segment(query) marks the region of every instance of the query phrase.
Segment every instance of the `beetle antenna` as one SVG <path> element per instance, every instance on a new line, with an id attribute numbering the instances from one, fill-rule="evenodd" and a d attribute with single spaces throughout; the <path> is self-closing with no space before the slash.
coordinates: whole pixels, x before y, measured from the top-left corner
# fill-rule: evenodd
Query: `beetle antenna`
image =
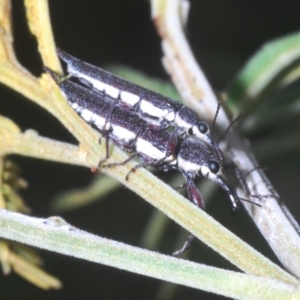
<path id="1" fill-rule="evenodd" d="M 218 101 L 217 109 L 216 111 L 212 125 L 211 136 L 213 132 L 216 124 L 216 120 L 219 113 L 220 107 L 221 107 L 221 103 L 222 102 Z"/>
<path id="2" fill-rule="evenodd" d="M 238 197 L 240 201 L 242 201 L 250 203 L 259 207 L 263 207 L 261 206 L 263 205 L 256 202 L 254 202 L 250 200 L 243 198 Z"/>
<path id="3" fill-rule="evenodd" d="M 243 175 L 245 177 L 249 176 L 252 172 L 259 170 L 266 171 L 264 170 L 268 170 L 268 167 L 260 166 L 256 166 L 258 167 L 255 167 Z"/>
<path id="4" fill-rule="evenodd" d="M 226 137 L 229 131 L 233 126 L 235 124 L 242 118 L 242 113 L 240 113 L 230 124 L 221 137 L 218 139 L 217 144 Z"/>

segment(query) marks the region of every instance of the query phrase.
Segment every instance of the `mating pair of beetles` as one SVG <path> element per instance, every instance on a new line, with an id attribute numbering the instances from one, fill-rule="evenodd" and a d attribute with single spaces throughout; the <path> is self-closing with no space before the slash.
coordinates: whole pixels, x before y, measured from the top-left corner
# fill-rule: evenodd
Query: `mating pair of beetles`
<path id="1" fill-rule="evenodd" d="M 225 160 L 223 154 L 218 145 L 211 136 L 208 125 L 199 119 L 198 115 L 191 109 L 176 101 L 162 95 L 136 85 L 102 69 L 82 61 L 61 50 L 57 50 L 59 56 L 67 65 L 68 77 L 62 77 L 49 69 L 45 68 L 58 85 L 71 107 L 88 123 L 100 131 L 106 139 L 106 158 L 101 161 L 102 166 L 109 157 L 109 142 L 111 141 L 130 154 L 129 158 L 123 162 L 103 165 L 107 167 L 124 164 L 135 158 L 139 158 L 141 163 L 136 165 L 126 176 L 127 181 L 130 173 L 140 167 L 151 166 L 163 171 L 177 170 L 181 172 L 185 178 L 189 200 L 204 210 L 204 202 L 194 180 L 198 178 L 207 178 L 216 182 L 227 194 L 231 202 L 233 211 L 238 210 L 240 199 L 228 184 L 223 177 L 224 170 L 232 170 L 242 186 L 247 196 L 251 196 L 250 191 L 244 178 L 237 166 L 231 161 Z M 192 235 L 183 248 L 174 254 L 179 255 L 188 248 L 192 239 Z M 72 77 L 76 78 L 79 83 L 72 81 Z"/>

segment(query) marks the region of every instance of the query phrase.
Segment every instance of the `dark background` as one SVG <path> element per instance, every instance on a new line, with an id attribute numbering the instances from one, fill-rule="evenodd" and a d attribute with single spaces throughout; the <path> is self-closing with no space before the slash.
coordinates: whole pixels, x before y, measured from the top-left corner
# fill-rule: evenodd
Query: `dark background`
<path id="1" fill-rule="evenodd" d="M 161 51 L 160 42 L 150 18 L 150 6 L 148 1 L 129 0 L 125 1 L 108 0 L 88 1 L 53 1 L 49 4 L 54 34 L 57 46 L 77 57 L 99 66 L 111 63 L 118 63 L 138 69 L 152 76 L 168 79 L 161 63 Z M 187 30 L 188 37 L 195 55 L 215 89 L 222 90 L 244 64 L 249 57 L 267 41 L 299 30 L 300 24 L 299 16 L 300 2 L 290 1 L 223 1 L 209 0 L 199 1 L 193 0 L 191 4 L 191 10 Z M 53 299 L 129 299 L 154 299 L 161 284 L 161 281 L 45 251 L 40 251 L 45 263 L 45 269 L 61 279 L 64 285 L 63 290 L 46 292 L 36 288 L 14 274 L 8 276 L 0 275 L 0 283 L 1 297 L 13 299 L 30 299 L 34 298 Z M 122 188 L 110 194 L 105 200 L 75 211 L 62 214 L 65 219 L 73 225 L 96 234 L 138 246 L 142 234 L 153 211 L 151 206 L 126 189 Z M 91 181 L 93 174 L 87 169 L 22 157 L 14 157 L 23 171 L 22 175 L 30 183 L 29 188 L 21 194 L 31 208 L 34 216 L 47 217 L 53 214 L 49 207 L 51 199 L 60 192 L 73 187 L 84 187 Z M 0 113 L 12 119 L 24 130 L 31 128 L 37 130 L 41 135 L 59 140 L 76 143 L 72 135 L 63 128 L 59 121 L 17 93 L 0 85 Z M 208 213 L 256 248 L 276 262 L 276 259 L 243 209 L 239 214 L 232 216 L 226 204 L 217 201 L 208 207 Z M 299 211 L 299 204 L 295 202 L 300 196 L 295 193 L 299 179 L 299 159 L 295 153 L 288 158 L 284 156 L 275 162 L 268 162 L 268 175 L 277 190 L 290 208 Z M 42 65 L 36 47 L 35 39 L 30 35 L 26 23 L 22 1 L 13 1 L 13 11 L 15 48 L 19 61 L 35 75 L 42 74 Z M 192 247 L 190 259 L 202 263 L 235 270 L 233 266 L 197 240 Z M 223 298 L 180 286 L 172 299 L 219 299 Z M 163 244 L 158 250 L 165 253 L 172 253 L 178 226 L 172 221 Z M 255 145 L 255 136 L 251 142 Z"/>

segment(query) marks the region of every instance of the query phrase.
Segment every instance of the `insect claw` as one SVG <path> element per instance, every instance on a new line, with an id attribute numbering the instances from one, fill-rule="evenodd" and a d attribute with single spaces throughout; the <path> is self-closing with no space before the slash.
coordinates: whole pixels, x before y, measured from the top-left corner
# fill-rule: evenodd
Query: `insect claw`
<path id="1" fill-rule="evenodd" d="M 177 257 L 184 253 L 184 252 L 188 250 L 192 243 L 195 237 L 193 234 L 191 234 L 186 241 L 181 249 L 178 250 L 173 253 L 172 254 L 172 255 Z"/>
<path id="2" fill-rule="evenodd" d="M 127 182 L 128 180 L 129 182 L 129 177 L 131 174 L 132 173 L 136 172 L 135 171 L 135 168 L 132 168 L 127 174 L 125 178 Z"/>

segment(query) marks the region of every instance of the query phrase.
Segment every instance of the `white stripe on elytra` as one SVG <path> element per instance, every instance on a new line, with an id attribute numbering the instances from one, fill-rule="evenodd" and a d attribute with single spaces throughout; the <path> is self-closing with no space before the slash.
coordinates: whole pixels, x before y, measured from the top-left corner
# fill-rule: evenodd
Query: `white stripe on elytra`
<path id="1" fill-rule="evenodd" d="M 136 150 L 139 154 L 140 153 L 144 154 L 153 159 L 158 160 L 159 160 L 165 157 L 165 153 L 161 151 L 154 146 L 149 142 L 141 138 L 138 138 L 136 142 Z"/>
<path id="2" fill-rule="evenodd" d="M 186 130 L 190 129 L 192 126 L 192 125 L 184 120 L 177 114 L 175 119 L 174 121 L 178 127 L 184 128 Z"/>
<path id="3" fill-rule="evenodd" d="M 67 69 L 69 74 L 75 77 L 84 79 L 90 83 L 91 83 L 94 88 L 99 90 L 100 91 L 104 91 L 106 86 L 106 84 L 98 80 L 96 80 L 88 76 L 83 73 L 82 73 L 75 69 L 77 68 L 73 68 L 73 66 L 68 64 Z"/>
<path id="4" fill-rule="evenodd" d="M 92 85 L 93 87 L 94 88 L 100 91 L 104 92 L 108 95 L 116 99 L 119 97 L 120 91 L 116 88 L 103 82 L 100 80 L 92 78 L 85 74 L 80 72 L 74 68 L 73 69 L 72 65 L 68 65 L 68 71 L 71 75 L 75 77 L 84 79 Z"/>
<path id="5" fill-rule="evenodd" d="M 76 102 L 68 102 L 74 110 L 77 110 L 79 106 L 78 105 Z"/>
<path id="6" fill-rule="evenodd" d="M 123 91 L 121 91 L 120 96 L 121 101 L 131 106 L 134 106 L 140 99 L 140 97 L 131 93 Z"/>
<path id="7" fill-rule="evenodd" d="M 85 108 L 78 105 L 77 103 L 73 102 L 69 102 L 69 103 L 74 110 L 87 122 L 91 124 L 96 126 L 100 131 L 103 130 L 104 124 L 107 131 L 110 127 L 110 123 L 106 121 L 106 119 L 105 118 L 100 116 Z"/>
<path id="8" fill-rule="evenodd" d="M 85 79 L 92 84 L 93 88 L 94 88 L 100 91 L 105 91 L 106 86 L 107 85 L 103 83 L 103 82 L 95 80 L 93 80 L 87 76 L 80 76 Z"/>
<path id="9" fill-rule="evenodd" d="M 163 120 L 166 115 L 168 114 L 168 110 L 164 110 L 154 106 L 152 103 L 148 102 L 147 101 L 143 99 L 140 103 L 140 110 L 144 113 L 148 115 L 150 115 L 156 118 Z"/>
<path id="10" fill-rule="evenodd" d="M 127 143 L 129 143 L 136 138 L 136 134 L 124 128 L 117 125 L 111 124 L 105 120 L 105 118 L 95 114 L 89 110 L 80 106 L 74 102 L 69 102 L 73 109 L 80 114 L 83 119 L 87 122 L 95 125 L 99 130 L 103 130 L 104 125 L 106 124 L 106 130 L 112 128 L 111 134 L 118 139 Z M 136 142 L 136 151 L 145 155 L 155 160 L 159 160 L 165 158 L 165 153 L 161 151 L 149 142 L 139 137 Z M 172 155 L 164 160 L 170 164 L 176 164 L 176 158 Z"/>
<path id="11" fill-rule="evenodd" d="M 111 124 L 108 122 L 106 122 L 105 118 L 95 114 L 89 110 L 78 105 L 77 103 L 73 102 L 69 102 L 76 112 L 78 112 L 85 121 L 89 123 L 94 124 L 99 130 L 103 130 L 104 125 L 106 124 L 105 128 L 106 130 L 110 128 L 111 125 L 112 130 L 111 134 L 118 139 L 127 143 L 129 143 L 135 139 L 136 138 L 136 134 L 131 131 L 127 129 L 117 125 Z M 163 153 L 159 152 L 160 157 L 164 157 Z M 148 155 L 148 151 L 144 151 L 142 152 L 147 152 L 147 156 Z M 149 144 L 153 148 L 154 148 L 150 143 Z M 156 150 L 156 156 L 158 152 Z"/>
<path id="12" fill-rule="evenodd" d="M 86 121 L 86 122 L 91 123 L 91 122 L 93 119 L 94 113 L 87 109 L 82 109 L 80 112 L 81 117 Z"/>
<path id="13" fill-rule="evenodd" d="M 109 121 L 108 123 L 105 118 L 94 113 L 86 109 L 82 108 L 81 109 L 79 112 L 79 113 L 85 121 L 93 125 L 99 129 L 100 131 L 104 129 L 108 131 L 111 125 Z M 104 127 L 105 125 L 105 129 Z"/>
<path id="14" fill-rule="evenodd" d="M 174 122 L 176 115 L 174 111 L 170 112 L 166 115 L 165 115 L 164 119 L 168 121 L 169 122 Z"/>
<path id="15" fill-rule="evenodd" d="M 85 74 L 80 72 L 72 67 L 72 65 L 68 65 L 68 72 L 73 76 L 84 79 L 90 83 L 94 88 L 100 91 L 104 92 L 115 99 L 119 99 L 117 98 L 120 97 L 121 101 L 133 107 L 133 106 L 137 104 L 140 99 L 140 97 L 136 95 L 126 91 L 121 91 L 114 87 L 103 82 L 98 79 L 92 78 Z M 165 119 L 170 122 L 174 121 L 176 116 L 174 112 L 156 107 L 145 99 L 143 99 L 139 106 L 141 111 L 146 114 L 157 118 L 161 121 Z"/>
<path id="16" fill-rule="evenodd" d="M 119 140 L 124 141 L 128 143 L 132 141 L 136 138 L 136 134 L 124 128 L 117 125 L 113 125 L 112 123 L 112 133 L 111 133 L 113 136 L 118 138 Z"/>
<path id="17" fill-rule="evenodd" d="M 109 85 L 106 85 L 105 88 L 105 93 L 115 99 L 117 99 L 119 97 L 120 91 L 116 88 Z"/>

